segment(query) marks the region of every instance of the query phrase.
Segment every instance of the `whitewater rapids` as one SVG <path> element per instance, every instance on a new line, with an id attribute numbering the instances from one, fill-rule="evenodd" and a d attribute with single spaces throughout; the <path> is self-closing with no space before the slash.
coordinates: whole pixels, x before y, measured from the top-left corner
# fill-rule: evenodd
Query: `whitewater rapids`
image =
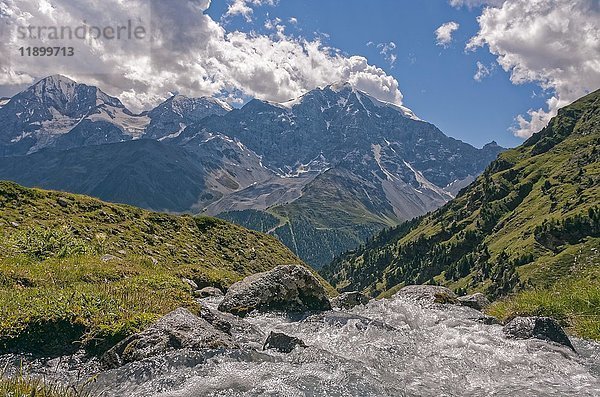
<path id="1" fill-rule="evenodd" d="M 34 360 L 21 364 L 23 357 L 9 356 L 0 357 L 0 368 L 4 368 L 5 375 L 18 372 L 21 365 L 33 376 L 68 384 L 85 383 L 96 397 L 126 397 L 299 396 L 394 396 L 524 396 L 600 396 L 600 344 L 571 337 L 576 353 L 567 348 L 537 340 L 508 340 L 499 325 L 485 325 L 473 319 L 480 315 L 472 309 L 451 305 L 425 306 L 397 297 L 389 300 L 372 301 L 367 305 L 347 311 L 329 313 L 332 318 L 357 317 L 342 325 L 329 321 L 292 319 L 284 315 L 270 314 L 249 315 L 245 332 L 234 333 L 234 340 L 241 346 L 241 350 L 204 352 L 178 351 L 126 365 L 117 369 L 102 372 L 97 359 L 87 360 L 83 354 L 49 360 Z M 281 332 L 304 340 L 308 348 L 297 348 L 289 355 L 272 350 L 262 351 L 264 341 L 271 330 Z M 210 298 L 202 301 L 203 305 L 215 310 L 220 298 Z"/>
<path id="2" fill-rule="evenodd" d="M 273 330 L 301 338 L 309 347 L 305 349 L 298 348 L 289 354 L 260 350 L 265 339 L 242 336 L 239 341 L 247 347 L 241 351 L 205 353 L 176 352 L 106 372 L 98 376 L 94 386 L 106 396 L 204 397 L 209 396 L 480 396 L 600 396 L 600 344 L 572 338 L 577 354 L 568 349 L 537 340 L 511 340 L 506 338 L 500 325 L 485 325 L 470 319 L 472 312 L 456 306 L 421 307 L 415 303 L 396 298 L 391 300 L 375 301 L 347 312 L 383 322 L 387 325 L 376 324 L 366 326 L 358 320 L 352 320 L 343 326 L 319 322 L 293 321 L 282 315 L 266 314 L 251 316 L 246 320 L 266 334 Z M 214 308 L 219 301 L 208 299 L 203 303 Z"/>

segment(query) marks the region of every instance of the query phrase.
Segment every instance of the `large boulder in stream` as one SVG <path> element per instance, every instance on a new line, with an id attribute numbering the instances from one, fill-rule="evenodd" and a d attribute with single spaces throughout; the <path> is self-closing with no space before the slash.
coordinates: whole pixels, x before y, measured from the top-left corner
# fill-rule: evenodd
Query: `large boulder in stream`
<path id="1" fill-rule="evenodd" d="M 235 342 L 243 346 L 251 345 L 253 342 L 264 339 L 264 335 L 263 331 L 254 325 L 237 316 L 227 313 L 226 313 L 203 306 L 200 312 L 200 317 L 209 322 L 212 326 L 225 333 L 231 336 L 234 341 Z"/>
<path id="2" fill-rule="evenodd" d="M 243 316 L 255 310 L 262 311 L 303 312 L 312 311 L 323 311 L 332 309 L 325 289 L 314 275 L 308 270 L 302 266 L 290 265 L 288 266 L 279 266 L 270 271 L 250 276 L 230 287 L 218 308 L 221 311 Z"/>
<path id="3" fill-rule="evenodd" d="M 574 351 L 575 350 L 570 340 L 560 325 L 554 319 L 547 317 L 517 317 L 504 326 L 503 331 L 508 337 L 518 339 L 530 339 L 534 338 L 553 342 L 568 347 Z"/>
<path id="4" fill-rule="evenodd" d="M 355 307 L 360 305 L 364 305 L 368 304 L 370 299 L 365 295 L 356 291 L 351 292 L 346 292 L 342 293 L 337 297 L 331 300 L 331 305 L 335 308 L 337 308 L 349 310 Z"/>
<path id="5" fill-rule="evenodd" d="M 424 304 L 458 304 L 459 302 L 456 294 L 446 287 L 425 285 L 411 285 L 403 288 L 393 296 L 398 297 Z"/>
<path id="6" fill-rule="evenodd" d="M 263 350 L 272 349 L 276 350 L 282 353 L 290 353 L 297 347 L 307 348 L 307 346 L 302 340 L 296 337 L 285 335 L 287 334 L 276 332 L 271 332 L 265 342 L 263 346 Z"/>
<path id="7" fill-rule="evenodd" d="M 188 349 L 197 351 L 235 348 L 236 346 L 229 335 L 217 329 L 205 320 L 196 316 L 183 307 L 168 314 L 143 331 L 127 338 L 106 352 L 102 357 L 102 362 L 106 368 L 116 368 L 129 363 L 138 361 L 175 350 Z"/>
<path id="8" fill-rule="evenodd" d="M 475 294 L 464 296 L 458 298 L 459 302 L 462 306 L 465 306 L 481 311 L 491 304 L 491 303 L 484 294 L 480 293 L 475 293 Z"/>

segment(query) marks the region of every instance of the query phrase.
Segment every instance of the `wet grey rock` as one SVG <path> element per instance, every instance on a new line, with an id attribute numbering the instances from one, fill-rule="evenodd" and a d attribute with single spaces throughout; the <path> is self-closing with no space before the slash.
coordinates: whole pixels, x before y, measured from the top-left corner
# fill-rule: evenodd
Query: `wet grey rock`
<path id="1" fill-rule="evenodd" d="M 236 328 L 240 329 L 241 328 L 251 327 L 251 325 L 245 322 L 238 317 L 228 313 L 224 313 L 219 311 L 213 310 L 207 307 L 202 307 L 200 313 L 200 317 L 205 320 L 209 323 L 214 327 L 221 331 L 230 335 L 232 334 L 232 329 Z"/>
<path id="2" fill-rule="evenodd" d="M 344 309 L 348 310 L 360 305 L 367 305 L 370 299 L 365 295 L 356 291 L 352 292 L 348 292 L 342 293 L 337 297 L 331 300 L 332 307 L 337 308 Z"/>
<path id="3" fill-rule="evenodd" d="M 323 311 L 331 309 L 331 305 L 324 288 L 316 277 L 308 270 L 301 266 L 289 265 L 287 266 L 279 266 L 270 271 L 250 276 L 230 287 L 218 308 L 221 311 L 243 316 L 254 310 L 262 311 L 304 312 L 311 311 Z"/>
<path id="4" fill-rule="evenodd" d="M 480 293 L 475 293 L 475 294 L 459 297 L 458 300 L 461 305 L 464 306 L 470 307 L 476 310 L 480 310 L 480 311 L 484 309 L 491 304 L 491 303 L 484 294 Z"/>
<path id="5" fill-rule="evenodd" d="M 242 346 L 249 346 L 252 348 L 260 348 L 261 344 L 265 337 L 265 333 L 261 329 L 239 317 L 229 313 L 225 313 L 203 306 L 199 314 L 201 318 L 205 320 L 217 329 L 231 336 L 234 342 Z"/>
<path id="6" fill-rule="evenodd" d="M 214 287 L 206 287 L 201 289 L 194 292 L 194 296 L 197 298 L 204 298 L 209 297 L 224 296 L 223 292 L 219 289 Z"/>
<path id="7" fill-rule="evenodd" d="M 175 350 L 188 349 L 196 351 L 235 348 L 237 347 L 229 335 L 218 329 L 205 320 L 196 316 L 183 307 L 168 314 L 143 331 L 127 338 L 109 350 L 100 359 L 106 368 L 117 368 L 128 363 L 134 362 Z"/>
<path id="8" fill-rule="evenodd" d="M 547 317 L 517 317 L 504 326 L 503 331 L 508 337 L 516 339 L 530 339 L 534 338 L 556 343 L 560 345 L 566 346 L 575 351 L 573 345 L 561 326 L 554 319 Z"/>
<path id="9" fill-rule="evenodd" d="M 448 288 L 439 286 L 419 285 L 414 285 L 410 286 L 407 286 L 403 288 L 393 296 L 403 298 L 426 304 L 455 304 L 459 303 L 456 295 Z"/>
<path id="10" fill-rule="evenodd" d="M 194 281 L 186 278 L 181 278 L 182 281 L 191 287 L 193 291 L 199 290 L 197 289 L 199 288 L 198 286 Z"/>
<path id="11" fill-rule="evenodd" d="M 485 325 L 498 325 L 501 323 L 495 317 L 487 315 L 483 315 L 480 317 L 474 320 Z"/>
<path id="12" fill-rule="evenodd" d="M 473 321 L 486 325 L 496 325 L 501 323 L 497 319 L 491 316 L 485 314 L 480 311 L 470 307 L 460 305 L 462 306 L 445 306 L 448 310 L 449 313 L 453 313 L 459 318 L 466 318 Z"/>
<path id="13" fill-rule="evenodd" d="M 265 342 L 262 350 L 272 349 L 276 350 L 282 353 L 290 353 L 297 347 L 307 348 L 307 346 L 302 340 L 296 337 L 289 336 L 283 333 L 271 332 Z"/>
<path id="14" fill-rule="evenodd" d="M 319 322 L 334 326 L 342 327 L 353 321 L 358 329 L 364 330 L 371 326 L 388 330 L 394 330 L 395 328 L 390 326 L 379 320 L 376 320 L 362 316 L 338 311 L 330 311 L 323 313 L 313 315 L 305 319 L 306 322 Z"/>

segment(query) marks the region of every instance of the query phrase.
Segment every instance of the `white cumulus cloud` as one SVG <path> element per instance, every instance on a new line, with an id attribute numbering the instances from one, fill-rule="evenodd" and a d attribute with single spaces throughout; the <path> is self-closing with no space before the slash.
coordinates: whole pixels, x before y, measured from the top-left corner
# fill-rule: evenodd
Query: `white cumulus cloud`
<path id="1" fill-rule="evenodd" d="M 171 92 L 178 92 L 190 96 L 221 96 L 232 102 L 240 102 L 243 98 L 252 97 L 270 101 L 281 102 L 297 97 L 314 88 L 339 81 L 346 81 L 381 100 L 401 105 L 403 99 L 397 80 L 361 56 L 349 56 L 325 44 L 321 38 L 309 39 L 288 35 L 274 23 L 276 30 L 267 35 L 253 32 L 229 31 L 205 13 L 210 5 L 210 0 L 190 0 L 174 1 L 152 0 L 152 35 L 154 39 L 152 50 L 124 41 L 95 41 L 84 46 L 76 56 L 76 64 L 70 63 L 61 57 L 52 57 L 52 67 L 40 63 L 39 59 L 25 57 L 19 61 L 0 64 L 3 85 L 28 83 L 51 74 L 60 73 L 80 81 L 96 84 L 112 95 L 116 95 L 134 110 L 146 109 L 157 104 Z M 135 20 L 148 4 L 148 0 L 127 0 L 80 1 L 74 7 L 71 0 L 0 0 L 0 17 L 27 23 L 33 21 L 47 25 L 80 23 L 82 19 L 97 15 L 109 22 Z M 16 37 L 8 35 L 0 43 L 0 58 L 8 59 L 19 43 Z M 85 64 L 100 72 L 89 73 Z M 39 7 L 43 3 L 49 7 Z"/>
<path id="2" fill-rule="evenodd" d="M 232 0 L 227 9 L 226 16 L 242 15 L 247 21 L 251 21 L 253 13 L 253 7 L 265 5 L 269 5 L 272 6 L 276 4 L 278 0 Z"/>
<path id="3" fill-rule="evenodd" d="M 453 21 L 442 24 L 435 32 L 436 38 L 436 44 L 445 48 L 449 46 L 452 41 L 453 37 L 452 37 L 454 32 L 459 29 L 460 25 L 456 22 Z"/>
<path id="4" fill-rule="evenodd" d="M 518 116 L 516 120 L 518 125 L 514 130 L 515 135 L 526 138 L 543 128 L 559 108 L 600 87 L 600 5 L 598 0 L 507 0 L 499 7 L 487 7 L 478 19 L 480 27 L 479 32 L 467 43 L 467 50 L 474 50 L 485 45 L 495 55 L 500 66 L 509 73 L 512 83 L 517 84 L 533 82 L 552 93 L 545 109 L 531 109 L 524 115 Z"/>

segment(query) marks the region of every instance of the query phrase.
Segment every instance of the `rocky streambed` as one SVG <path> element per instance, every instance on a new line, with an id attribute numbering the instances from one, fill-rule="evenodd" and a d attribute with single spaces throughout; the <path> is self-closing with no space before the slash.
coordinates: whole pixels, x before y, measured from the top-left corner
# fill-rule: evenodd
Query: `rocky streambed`
<path id="1" fill-rule="evenodd" d="M 88 388 L 103 396 L 157 396 L 168 397 L 227 396 L 573 396 L 600 396 L 600 344 L 566 337 L 560 326 L 550 319 L 538 318 L 517 319 L 503 327 L 476 309 L 487 303 L 481 296 L 457 299 L 451 291 L 438 287 L 408 286 L 390 299 L 371 302 L 359 294 L 348 294 L 330 302 L 315 278 L 301 267 L 280 267 L 271 272 L 254 276 L 231 288 L 223 297 L 216 290 L 198 294 L 204 308 L 198 314 L 180 308 L 144 331 L 121 342 L 99 358 L 87 358 L 83 353 L 50 360 L 30 359 L 13 355 L 2 356 L 0 364 L 14 372 L 23 358 L 30 373 L 68 383 L 88 382 Z"/>

